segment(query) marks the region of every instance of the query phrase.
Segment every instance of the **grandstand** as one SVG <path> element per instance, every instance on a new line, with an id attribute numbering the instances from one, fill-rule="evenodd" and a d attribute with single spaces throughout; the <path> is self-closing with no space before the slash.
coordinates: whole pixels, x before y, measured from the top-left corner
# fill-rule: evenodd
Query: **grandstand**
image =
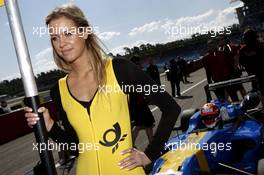
<path id="1" fill-rule="evenodd" d="M 239 21 L 239 23 L 242 29 L 245 28 L 250 27 L 258 31 L 263 32 L 264 30 L 264 0 L 241 0 L 244 4 L 243 6 L 236 9 L 237 16 Z M 238 0 L 232 0 L 229 2 L 234 2 Z"/>

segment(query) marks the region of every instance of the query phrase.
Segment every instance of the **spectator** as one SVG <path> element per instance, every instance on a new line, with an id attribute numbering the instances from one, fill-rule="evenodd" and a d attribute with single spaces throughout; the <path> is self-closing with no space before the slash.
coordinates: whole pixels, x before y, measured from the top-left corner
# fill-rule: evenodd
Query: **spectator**
<path id="1" fill-rule="evenodd" d="M 179 68 L 176 61 L 173 59 L 171 60 L 170 61 L 170 79 L 172 94 L 173 97 L 175 97 L 175 85 L 176 85 L 177 95 L 176 97 L 180 97 L 181 96 L 180 89 L 180 80 L 182 79 L 181 76 Z"/>
<path id="2" fill-rule="evenodd" d="M 242 66 L 245 67 L 246 72 L 250 75 L 256 75 L 258 82 L 259 88 L 254 82 L 253 85 L 253 89 L 259 89 L 262 95 L 262 104 L 264 101 L 264 96 L 263 98 L 264 92 L 264 70 L 263 65 L 264 51 L 264 47 L 257 39 L 257 34 L 254 30 L 248 29 L 244 32 L 243 41 L 244 39 L 245 46 L 240 50 L 239 61 Z"/>
<path id="3" fill-rule="evenodd" d="M 225 52 L 221 51 L 218 50 L 215 41 L 209 39 L 208 44 L 208 52 L 202 57 L 204 67 L 206 71 L 207 80 L 209 84 L 214 82 L 214 83 L 231 79 L 231 76 L 233 72 L 233 64 L 232 60 L 228 57 L 226 56 Z M 225 90 L 229 94 L 233 102 L 234 101 L 238 101 L 237 95 L 235 93 L 233 89 L 232 91 L 232 87 L 222 87 L 215 90 L 215 93 L 218 99 L 227 100 L 228 100 L 225 95 Z"/>
<path id="4" fill-rule="evenodd" d="M 147 72 L 154 81 L 159 85 L 161 85 L 159 71 L 158 72 L 158 67 L 153 63 L 153 59 L 152 61 L 151 59 L 149 67 L 147 68 Z"/>
<path id="5" fill-rule="evenodd" d="M 129 97 L 129 102 L 130 116 L 132 121 L 134 121 L 134 125 L 133 129 L 132 134 L 133 143 L 135 144 L 136 139 L 140 130 L 144 129 L 146 132 L 149 142 L 151 142 L 153 138 L 153 128 L 155 120 L 154 117 L 151 112 L 145 99 L 141 94 L 135 93 L 131 93 Z M 135 56 L 134 55 L 131 59 L 131 61 L 135 63 L 139 68 L 141 67 L 140 64 L 139 58 Z"/>
<path id="6" fill-rule="evenodd" d="M 3 109 L 2 108 L 1 106 L 0 108 L 0 115 L 5 113 Z"/>
<path id="7" fill-rule="evenodd" d="M 132 135 L 133 143 L 135 143 L 137 137 L 140 130 L 144 129 L 146 132 L 149 142 L 149 143 L 152 141 L 153 137 L 153 129 L 155 121 L 154 117 L 151 112 L 146 101 L 142 95 L 135 93 L 134 94 L 130 94 L 129 104 L 131 120 L 135 121 L 134 122 L 134 126 L 133 128 Z"/>
<path id="8" fill-rule="evenodd" d="M 238 57 L 239 50 L 239 46 L 233 45 L 231 44 L 229 39 L 225 36 L 223 35 L 219 35 L 218 38 L 218 47 L 217 49 L 218 51 L 223 53 L 225 57 L 230 60 L 231 65 L 233 65 L 233 67 L 230 67 L 231 73 L 231 78 L 239 78 L 242 74 L 242 72 L 239 64 Z M 234 97 L 232 98 L 238 100 L 238 95 L 237 97 L 236 91 L 240 91 L 241 96 L 244 97 L 246 94 L 246 92 L 242 84 L 236 84 L 238 85 L 233 85 L 230 87 L 231 95 L 233 94 Z"/>
<path id="9" fill-rule="evenodd" d="M 1 108 L 3 111 L 3 113 L 7 113 L 11 112 L 11 108 L 10 108 L 5 100 L 2 100 L 1 103 Z"/>
<path id="10" fill-rule="evenodd" d="M 187 79 L 188 74 L 187 69 L 187 62 L 183 59 L 184 58 L 178 57 L 178 61 L 177 62 L 181 71 L 183 78 L 184 81 L 182 82 L 184 83 L 187 84 L 185 83 L 190 83 Z"/>
<path id="11" fill-rule="evenodd" d="M 170 74 L 169 69 L 167 64 L 166 62 L 163 68 L 165 73 L 166 73 L 166 77 L 167 81 L 170 81 Z"/>

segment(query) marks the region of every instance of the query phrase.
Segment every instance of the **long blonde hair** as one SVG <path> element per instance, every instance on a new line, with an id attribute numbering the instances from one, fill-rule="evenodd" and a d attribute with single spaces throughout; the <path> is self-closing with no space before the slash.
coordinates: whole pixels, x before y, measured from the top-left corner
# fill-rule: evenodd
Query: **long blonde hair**
<path id="1" fill-rule="evenodd" d="M 91 54 L 92 56 L 91 60 L 90 60 L 92 68 L 96 77 L 97 81 L 99 85 L 104 85 L 106 80 L 106 75 L 105 64 L 106 62 L 104 58 L 106 58 L 106 54 L 103 49 L 102 44 L 98 37 L 95 35 L 93 31 L 89 33 L 88 37 L 85 41 L 87 48 Z M 71 4 L 64 4 L 64 5 L 56 7 L 54 10 L 49 13 L 45 20 L 46 21 L 46 25 L 49 26 L 49 23 L 54 19 L 62 17 L 66 17 L 72 20 L 75 24 L 78 29 L 79 27 L 84 28 L 91 27 L 81 9 L 75 5 Z M 53 52 L 54 60 L 58 67 L 67 73 L 71 71 L 71 69 L 69 65 L 58 55 L 53 46 Z"/>

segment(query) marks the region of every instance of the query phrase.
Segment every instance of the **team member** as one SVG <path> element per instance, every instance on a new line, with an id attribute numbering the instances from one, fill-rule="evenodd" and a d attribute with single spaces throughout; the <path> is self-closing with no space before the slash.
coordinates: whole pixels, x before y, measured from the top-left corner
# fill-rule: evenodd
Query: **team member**
<path id="1" fill-rule="evenodd" d="M 258 81 L 259 87 L 258 87 L 262 95 L 262 104 L 264 104 L 264 75 L 263 62 L 264 52 L 264 48 L 263 44 L 260 43 L 257 38 L 257 34 L 254 30 L 248 29 L 246 30 L 245 30 L 243 39 L 245 44 L 245 46 L 240 50 L 240 54 L 239 59 L 240 63 L 245 69 L 249 75 L 256 75 Z M 253 87 L 255 90 L 258 86 L 254 83 L 253 82 Z"/>
<path id="2" fill-rule="evenodd" d="M 88 144 L 97 145 L 91 150 L 86 150 L 79 153 L 77 168 L 77 175 L 106 175 L 110 174 L 121 175 L 136 175 L 145 174 L 143 167 L 158 157 L 163 145 L 168 138 L 180 112 L 180 108 L 174 100 L 166 93 L 164 89 L 155 87 L 158 85 L 133 64 L 128 61 L 119 59 L 110 59 L 106 57 L 99 43 L 95 34 L 90 31 L 91 27 L 81 10 L 74 5 L 67 4 L 56 8 L 47 16 L 46 21 L 51 34 L 51 42 L 53 49 L 54 57 L 56 64 L 68 74 L 57 83 L 51 91 L 51 96 L 55 103 L 59 112 L 59 122 L 54 121 L 51 117 L 47 109 L 41 107 L 38 112 L 43 112 L 46 126 L 50 137 L 54 140 L 60 143 L 77 144 Z M 143 153 L 135 148 L 133 149 L 128 104 L 128 94 L 137 91 L 143 95 L 153 104 L 158 106 L 162 112 L 162 117 L 152 141 Z M 27 107 L 25 115 L 30 126 L 33 126 L 39 119 L 37 114 L 32 113 L 30 108 Z M 59 127 L 59 123 L 64 127 Z M 145 88 L 145 92 L 141 90 Z"/>

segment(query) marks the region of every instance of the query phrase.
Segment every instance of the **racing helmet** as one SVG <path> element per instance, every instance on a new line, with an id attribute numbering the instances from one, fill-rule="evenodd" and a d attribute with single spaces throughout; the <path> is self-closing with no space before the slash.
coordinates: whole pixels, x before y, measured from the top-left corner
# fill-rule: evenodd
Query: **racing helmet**
<path id="1" fill-rule="evenodd" d="M 208 128 L 213 128 L 217 125 L 220 120 L 220 110 L 218 106 L 214 103 L 207 103 L 202 107 L 200 112 L 202 121 L 204 125 Z"/>
<path id="2" fill-rule="evenodd" d="M 240 103 L 240 107 L 242 111 L 246 111 L 247 110 L 252 109 L 258 106 L 260 102 L 260 98 L 258 93 L 256 92 L 251 92 L 247 94 L 244 98 L 242 102 Z"/>

